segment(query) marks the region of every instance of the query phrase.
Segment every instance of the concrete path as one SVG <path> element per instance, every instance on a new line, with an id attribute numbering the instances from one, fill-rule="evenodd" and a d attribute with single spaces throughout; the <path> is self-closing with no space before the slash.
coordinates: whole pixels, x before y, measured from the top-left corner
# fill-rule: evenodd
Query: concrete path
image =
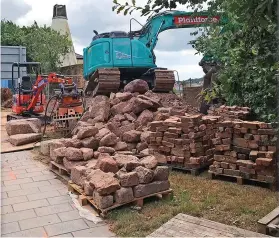
<path id="1" fill-rule="evenodd" d="M 23 151 L 5 154 L 1 154 L 1 236 L 6 237 L 101 237 L 115 236 L 109 230 L 107 224 L 104 222 L 97 224 L 80 217 L 78 211 L 74 206 L 70 198 L 67 194 L 67 186 L 57 179 L 55 175 L 49 171 L 47 166 L 38 161 L 32 160 L 32 155 L 30 151 Z"/>

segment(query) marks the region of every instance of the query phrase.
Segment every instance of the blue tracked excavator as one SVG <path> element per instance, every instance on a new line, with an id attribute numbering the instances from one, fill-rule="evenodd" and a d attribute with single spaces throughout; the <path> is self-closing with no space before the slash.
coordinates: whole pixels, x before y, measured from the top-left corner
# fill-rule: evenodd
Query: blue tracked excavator
<path id="1" fill-rule="evenodd" d="M 161 68 L 156 65 L 156 58 L 154 52 L 155 47 L 158 40 L 158 35 L 162 32 L 170 29 L 189 28 L 200 27 L 212 24 L 223 24 L 227 20 L 221 15 L 211 16 L 206 12 L 201 12 L 197 13 L 180 11 L 167 11 L 153 15 L 139 31 L 131 31 L 132 18 L 130 22 L 130 32 L 116 31 L 99 34 L 97 31 L 94 31 L 95 35 L 92 40 L 91 44 L 83 50 L 84 61 L 83 68 L 84 77 L 87 82 L 85 89 L 85 93 L 92 96 L 100 94 L 107 95 L 111 92 L 119 92 L 126 84 L 135 79 L 143 79 L 149 84 L 149 88 L 156 92 L 169 92 L 173 90 L 175 80 L 174 71 L 166 68 Z M 205 56 L 202 61 L 202 66 L 205 72 L 209 71 L 206 65 L 207 59 Z"/>

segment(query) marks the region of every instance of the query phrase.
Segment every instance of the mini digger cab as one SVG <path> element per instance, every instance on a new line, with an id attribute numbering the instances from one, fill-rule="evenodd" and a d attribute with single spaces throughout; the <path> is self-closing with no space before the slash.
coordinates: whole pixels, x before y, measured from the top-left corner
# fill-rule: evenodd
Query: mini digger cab
<path id="1" fill-rule="evenodd" d="M 12 64 L 12 86 L 14 93 L 13 97 L 12 114 L 7 116 L 7 121 L 11 120 L 29 118 L 36 117 L 34 118 L 39 118 L 45 122 L 53 122 L 54 124 L 55 130 L 66 130 L 69 126 L 69 122 L 78 119 L 82 116 L 84 110 L 82 97 L 83 95 L 82 91 L 78 90 L 77 85 L 74 83 L 72 78 L 55 73 L 50 73 L 46 75 L 41 74 L 41 64 L 38 62 L 34 62 L 16 63 L 18 62 Z M 59 85 L 58 89 L 54 90 L 54 95 L 50 97 L 46 104 L 46 97 L 44 93 L 44 89 L 49 84 Z M 24 67 L 27 73 L 23 76 L 21 76 Z M 17 79 L 17 85 L 16 82 L 16 77 Z"/>

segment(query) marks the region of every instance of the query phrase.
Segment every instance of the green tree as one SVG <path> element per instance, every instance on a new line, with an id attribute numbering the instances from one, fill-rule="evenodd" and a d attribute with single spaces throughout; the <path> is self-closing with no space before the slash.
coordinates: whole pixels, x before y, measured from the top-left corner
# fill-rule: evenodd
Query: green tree
<path id="1" fill-rule="evenodd" d="M 27 51 L 27 61 L 36 61 L 41 62 L 43 72 L 57 71 L 62 62 L 61 63 L 62 56 L 69 52 L 70 47 L 71 43 L 66 35 L 62 35 L 56 31 L 53 30 L 49 27 L 44 26 L 40 28 L 34 21 L 34 24 L 30 26 L 26 26 L 20 27 L 12 22 L 10 21 L 1 20 L 1 45 L 14 46 L 25 46 Z"/>
<path id="2" fill-rule="evenodd" d="M 205 28 L 204 33 L 193 43 L 193 47 L 200 53 L 204 55 L 212 55 L 222 64 L 218 74 L 218 81 L 211 92 L 217 93 L 223 97 L 229 105 L 233 104 L 247 106 L 251 107 L 259 120 L 272 121 L 276 119 L 277 99 L 277 84 L 275 75 L 278 69 L 278 61 L 276 56 L 277 50 L 277 40 L 278 32 L 276 27 L 277 19 L 277 0 L 209 0 L 207 3 L 209 12 L 215 14 L 218 12 L 224 12 L 228 18 L 228 23 L 224 27 L 220 35 L 220 26 L 215 25 Z M 154 12 L 158 12 L 170 8 L 175 9 L 178 3 L 187 6 L 191 6 L 195 11 L 199 11 L 202 3 L 206 2 L 201 0 L 175 0 L 171 1 L 163 0 L 148 0 L 144 7 L 138 7 L 134 0 L 122 4 L 115 0 L 113 10 L 123 14 L 131 13 L 135 10 L 139 11 L 144 15 L 149 15 Z"/>

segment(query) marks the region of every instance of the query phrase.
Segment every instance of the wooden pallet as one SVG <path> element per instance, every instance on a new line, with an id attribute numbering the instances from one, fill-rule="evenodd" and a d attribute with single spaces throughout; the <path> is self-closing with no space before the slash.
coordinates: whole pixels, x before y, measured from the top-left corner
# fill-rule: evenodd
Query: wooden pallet
<path id="1" fill-rule="evenodd" d="M 279 237 L 279 206 L 276 208 L 264 217 L 259 220 L 258 223 L 258 232 L 262 233 L 263 234 Z"/>
<path id="2" fill-rule="evenodd" d="M 186 172 L 190 172 L 192 176 L 197 176 L 204 171 L 207 170 L 212 163 L 208 164 L 205 164 L 198 168 L 186 168 L 181 165 L 181 166 L 169 163 L 159 163 L 159 165 L 164 165 L 169 167 L 170 169 L 175 170 Z"/>
<path id="3" fill-rule="evenodd" d="M 59 164 L 53 161 L 51 161 L 50 164 L 50 170 L 58 176 L 67 182 L 70 180 L 70 175 L 65 167 L 61 164 Z"/>
<path id="4" fill-rule="evenodd" d="M 119 204 L 114 204 L 113 206 L 103 209 L 99 208 L 97 204 L 93 200 L 92 196 L 86 196 L 83 190 L 80 186 L 76 184 L 69 180 L 68 185 L 68 190 L 74 193 L 76 193 L 80 195 L 79 197 L 79 201 L 82 206 L 89 204 L 93 205 L 93 207 L 97 210 L 100 215 L 100 216 L 105 217 L 108 213 L 109 211 L 122 206 L 130 204 L 133 204 L 138 207 L 143 207 L 144 201 L 145 198 L 152 197 L 157 197 L 161 199 L 164 198 L 168 197 L 173 193 L 172 189 L 167 190 L 145 196 L 140 198 L 136 198 L 133 200 L 127 203 Z"/>
<path id="5" fill-rule="evenodd" d="M 248 184 L 258 185 L 263 184 L 268 185 L 269 189 L 270 189 L 273 191 L 277 190 L 276 189 L 276 183 L 266 182 L 267 181 L 262 181 L 255 179 L 247 179 L 240 176 L 234 176 L 225 174 L 221 174 L 215 173 L 211 171 L 208 171 L 208 178 L 212 180 L 213 179 L 220 179 L 229 178 L 233 183 L 233 180 L 237 182 L 237 184 L 241 185 Z"/>

